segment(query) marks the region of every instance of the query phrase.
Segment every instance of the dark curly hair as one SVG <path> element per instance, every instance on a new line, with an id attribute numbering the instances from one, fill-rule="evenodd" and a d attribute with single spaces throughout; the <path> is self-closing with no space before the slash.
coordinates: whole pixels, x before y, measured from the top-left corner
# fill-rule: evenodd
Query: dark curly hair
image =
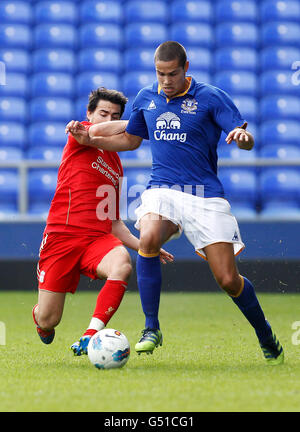
<path id="1" fill-rule="evenodd" d="M 105 87 L 101 87 L 97 89 L 92 91 L 89 95 L 89 100 L 87 108 L 88 111 L 93 112 L 94 112 L 97 107 L 99 101 L 101 100 L 105 100 L 110 102 L 114 104 L 120 105 L 121 109 L 121 114 L 120 118 L 123 114 L 125 109 L 125 106 L 128 100 L 123 93 L 116 90 L 106 89 Z"/>

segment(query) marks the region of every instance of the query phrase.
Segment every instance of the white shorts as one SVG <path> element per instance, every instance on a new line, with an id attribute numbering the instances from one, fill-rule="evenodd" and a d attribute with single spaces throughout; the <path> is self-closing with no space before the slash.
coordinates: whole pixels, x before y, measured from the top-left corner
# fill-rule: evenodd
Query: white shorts
<path id="1" fill-rule="evenodd" d="M 190 242 L 194 247 L 197 254 L 206 260 L 206 255 L 202 248 L 215 243 L 224 242 L 233 244 L 235 255 L 239 254 L 245 247 L 240 235 L 238 224 L 236 219 L 231 213 L 231 206 L 227 200 L 219 197 L 213 198 L 205 198 L 196 196 L 176 190 L 165 188 L 154 188 L 145 190 L 141 196 L 142 203 L 135 211 L 137 218 L 135 226 L 139 230 L 141 218 L 149 213 L 159 215 L 166 219 L 171 221 L 178 226 L 179 230 L 170 240 L 179 237 L 183 231 Z"/>

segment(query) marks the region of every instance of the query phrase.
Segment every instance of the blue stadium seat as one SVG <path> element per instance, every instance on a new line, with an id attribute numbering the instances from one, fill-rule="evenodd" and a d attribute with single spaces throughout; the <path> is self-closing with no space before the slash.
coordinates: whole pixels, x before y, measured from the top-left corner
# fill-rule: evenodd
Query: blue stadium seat
<path id="1" fill-rule="evenodd" d="M 21 150 L 25 148 L 27 144 L 27 136 L 25 126 L 19 122 L 7 121 L 0 121 L 0 147 L 10 147 L 14 148 L 16 147 L 21 149 Z M 1 114 L 0 117 L 1 120 Z"/>
<path id="2" fill-rule="evenodd" d="M 29 148 L 26 155 L 27 159 L 38 160 L 40 160 L 48 162 L 60 162 L 61 160 L 63 148 L 61 146 L 57 147 L 36 146 L 38 147 L 33 147 Z"/>
<path id="3" fill-rule="evenodd" d="M 294 46 L 299 49 L 300 29 L 300 24 L 285 21 L 283 22 L 274 22 L 263 24 L 261 28 L 261 42 L 263 47 L 280 45 L 287 46 Z"/>
<path id="4" fill-rule="evenodd" d="M 256 205 L 255 203 L 251 203 L 234 201 L 230 202 L 231 208 L 231 213 L 236 217 L 238 221 L 243 220 L 252 220 L 256 219 L 257 216 Z"/>
<path id="5" fill-rule="evenodd" d="M 0 85 L 0 97 L 20 97 L 25 98 L 28 96 L 29 86 L 27 75 L 22 73 L 7 72 L 5 77 L 6 81 L 6 85 Z"/>
<path id="6" fill-rule="evenodd" d="M 45 23 L 37 25 L 34 29 L 34 45 L 35 49 L 47 48 L 49 49 L 54 48 L 75 49 L 77 45 L 77 30 L 75 26 L 68 24 L 61 24 Z"/>
<path id="7" fill-rule="evenodd" d="M 259 44 L 259 32 L 257 24 L 251 23 L 227 22 L 225 23 L 217 24 L 215 28 L 215 32 L 216 44 L 217 48 L 223 48 L 227 46 L 232 47 L 242 47 L 257 48 Z"/>
<path id="8" fill-rule="evenodd" d="M 121 49 L 123 45 L 123 34 L 121 26 L 114 24 L 105 23 L 99 24 L 94 23 L 90 23 L 81 26 L 79 30 L 79 37 L 80 49 L 86 49 L 87 47 L 100 48 L 106 48 Z"/>
<path id="9" fill-rule="evenodd" d="M 238 148 L 234 142 L 232 144 L 228 145 L 228 144 L 220 146 L 218 149 L 218 158 L 226 160 L 228 159 L 232 161 L 245 162 L 250 162 L 254 161 L 257 156 L 257 152 L 255 148 L 254 148 L 250 151 L 246 151 Z M 248 167 L 246 168 L 250 169 L 252 168 Z"/>
<path id="10" fill-rule="evenodd" d="M 252 72 L 257 72 L 259 65 L 258 55 L 257 50 L 252 48 L 230 47 L 220 49 L 215 52 L 215 61 L 214 66 L 217 71 L 228 70 L 244 70 Z"/>
<path id="11" fill-rule="evenodd" d="M 1 145 L 0 148 L 0 161 L 2 162 L 19 161 L 23 160 L 24 154 L 23 155 L 23 150 L 18 147 L 5 147 Z"/>
<path id="12" fill-rule="evenodd" d="M 79 52 L 78 61 L 78 69 L 80 72 L 93 70 L 94 71 L 100 71 L 121 74 L 123 67 L 122 56 L 119 50 L 115 49 L 103 48 L 99 48 L 97 49 L 84 49 Z"/>
<path id="13" fill-rule="evenodd" d="M 201 70 L 197 70 L 192 67 L 188 69 L 187 76 L 192 76 L 197 82 L 201 82 L 205 83 L 210 84 L 212 83 L 212 79 L 210 74 L 209 73 L 209 72 Z"/>
<path id="14" fill-rule="evenodd" d="M 262 22 L 275 21 L 294 21 L 299 22 L 300 18 L 300 6 L 299 1 L 291 0 L 278 1 L 270 0 L 262 1 L 260 7 L 260 16 Z"/>
<path id="15" fill-rule="evenodd" d="M 32 75 L 31 80 L 31 97 L 34 98 L 43 96 L 51 96 L 66 97 L 70 98 L 73 97 L 74 88 L 73 77 L 71 74 L 64 73 L 58 72 L 41 72 Z"/>
<path id="16" fill-rule="evenodd" d="M 57 169 L 30 169 L 28 175 L 28 181 L 29 203 L 29 212 L 32 212 L 32 207 L 38 205 L 47 205 L 47 203 L 49 207 L 55 191 L 57 182 Z"/>
<path id="17" fill-rule="evenodd" d="M 201 48 L 186 46 L 187 57 L 190 63 L 190 67 L 197 70 L 203 70 L 209 72 L 212 70 L 213 66 L 213 58 L 212 54 L 210 50 L 206 48 Z"/>
<path id="18" fill-rule="evenodd" d="M 195 47 L 200 48 L 198 47 L 212 48 L 214 42 L 213 29 L 212 25 L 205 23 L 200 22 L 196 23 L 195 22 L 187 23 L 177 22 L 179 23 L 173 23 L 170 27 L 170 39 L 175 40 L 185 46 Z"/>
<path id="19" fill-rule="evenodd" d="M 299 121 L 287 120 L 270 120 L 261 123 L 260 130 L 260 139 L 262 146 L 267 145 L 271 143 L 274 144 L 274 143 L 288 145 L 296 145 L 300 146 L 300 126 Z"/>
<path id="20" fill-rule="evenodd" d="M 17 216 L 18 212 L 18 207 L 17 203 L 9 204 L 0 202 L 0 219 L 4 219 L 11 216 Z"/>
<path id="21" fill-rule="evenodd" d="M 34 11 L 34 15 L 36 24 L 49 23 L 60 23 L 76 25 L 78 20 L 78 16 L 77 7 L 73 1 L 62 1 L 64 0 L 56 1 L 39 1 L 35 4 Z"/>
<path id="22" fill-rule="evenodd" d="M 277 144 L 269 143 L 261 148 L 260 153 L 260 157 L 263 158 L 272 158 L 281 160 L 283 162 L 286 160 L 292 160 L 299 159 L 300 161 L 300 147 L 296 145 L 286 145 L 285 143 L 281 144 L 281 143 Z"/>
<path id="23" fill-rule="evenodd" d="M 214 82 L 216 86 L 227 92 L 231 95 L 246 95 L 254 97 L 257 95 L 258 88 L 257 81 L 257 77 L 255 73 L 243 71 L 225 71 L 217 73 L 214 77 Z"/>
<path id="24" fill-rule="evenodd" d="M 204 0 L 197 0 L 185 2 L 178 0 L 171 3 L 170 13 L 171 21 L 175 23 L 176 22 L 184 21 L 185 22 L 202 22 L 213 23 L 213 9 L 210 1 Z"/>
<path id="25" fill-rule="evenodd" d="M 141 89 L 152 84 L 156 79 L 156 75 L 155 72 L 148 72 L 139 71 L 135 72 L 129 72 L 124 75 L 123 80 L 123 91 L 126 96 L 133 96 L 137 94 Z"/>
<path id="26" fill-rule="evenodd" d="M 0 22 L 5 23 L 21 24 L 30 25 L 32 22 L 33 15 L 31 6 L 28 2 L 24 1 L 2 0 L 0 4 Z"/>
<path id="27" fill-rule="evenodd" d="M 48 147 L 56 148 L 58 147 L 63 148 L 66 143 L 67 139 L 67 135 L 65 133 L 65 128 L 66 124 L 63 122 L 54 122 L 40 121 L 37 118 L 37 122 L 31 123 L 28 130 L 28 146 L 33 148 Z"/>
<path id="28" fill-rule="evenodd" d="M 25 123 L 28 119 L 27 110 L 26 100 L 24 98 L 10 97 L 0 97 L 0 117 L 1 121 L 13 121 Z"/>
<path id="29" fill-rule="evenodd" d="M 235 201 L 239 203 L 244 202 L 255 204 L 257 200 L 257 181 L 256 174 L 253 170 L 246 168 L 226 168 L 224 167 L 219 169 L 219 178 L 223 185 L 225 193 L 225 197 L 227 197 L 230 203 Z"/>
<path id="30" fill-rule="evenodd" d="M 300 206 L 298 200 L 285 200 L 284 202 L 281 200 L 273 200 L 269 202 L 268 201 L 263 203 L 262 211 L 259 216 L 261 220 L 277 220 L 282 221 L 300 219 Z"/>
<path id="31" fill-rule="evenodd" d="M 30 50 L 32 46 L 32 31 L 30 27 L 26 25 L 20 24 L 0 24 L 0 46 L 4 48 L 17 48 Z"/>
<path id="32" fill-rule="evenodd" d="M 132 107 L 135 97 L 135 95 L 131 96 L 129 96 L 129 98 L 127 94 L 128 99 L 128 101 L 126 105 L 125 104 L 125 109 L 123 114 L 122 119 L 127 120 L 129 119 L 132 109 Z"/>
<path id="33" fill-rule="evenodd" d="M 88 96 L 91 91 L 103 86 L 109 89 L 119 89 L 120 85 L 119 78 L 117 74 L 106 72 L 100 72 L 94 71 L 96 72 L 83 72 L 77 75 L 75 81 L 75 87 L 76 93 L 78 97 L 85 96 L 87 101 Z"/>
<path id="34" fill-rule="evenodd" d="M 130 48 L 125 51 L 124 56 L 124 66 L 125 70 L 153 71 L 154 69 L 154 56 L 155 48 L 140 48 L 138 49 L 134 48 Z"/>
<path id="35" fill-rule="evenodd" d="M 277 119 L 282 119 L 299 120 L 300 116 L 300 97 L 286 95 L 282 94 L 283 95 L 267 96 L 260 99 L 260 116 L 262 121 Z"/>
<path id="36" fill-rule="evenodd" d="M 132 23 L 125 26 L 124 35 L 126 48 L 129 49 L 134 47 L 137 48 L 155 48 L 161 43 L 169 39 L 168 36 L 168 31 L 166 26 L 162 24 L 149 23 L 143 22 L 145 23 Z"/>
<path id="37" fill-rule="evenodd" d="M 11 205 L 16 206 L 17 204 L 18 193 L 19 183 L 19 175 L 17 170 L 9 169 L 0 169 L 0 204 Z"/>
<path id="38" fill-rule="evenodd" d="M 300 203 L 300 173 L 298 169 L 294 169 L 281 167 L 275 168 L 270 168 L 261 172 L 258 181 L 262 205 L 264 206 L 265 203 L 277 200 L 282 200 L 284 206 L 284 201 L 296 200 Z"/>
<path id="39" fill-rule="evenodd" d="M 133 151 L 129 151 L 119 152 L 119 155 L 121 159 L 122 160 L 126 159 L 144 161 L 151 161 L 152 159 L 152 155 L 150 146 L 146 140 L 145 144 L 144 141 L 139 148 Z"/>
<path id="40" fill-rule="evenodd" d="M 76 98 L 75 107 L 75 119 L 79 121 L 83 121 L 86 120 L 86 116 L 87 108 L 88 101 L 86 96 L 84 96 L 77 99 Z"/>
<path id="41" fill-rule="evenodd" d="M 225 21 L 240 22 L 248 22 L 257 23 L 259 19 L 259 12 L 257 9 L 256 1 L 245 0 L 241 1 L 231 0 L 225 0 L 221 1 L 218 1 L 215 8 L 215 19 L 217 23 Z"/>
<path id="42" fill-rule="evenodd" d="M 293 72 L 288 70 L 270 70 L 262 73 L 259 77 L 259 84 L 261 96 L 262 97 L 270 95 L 278 95 L 282 94 L 295 96 L 300 94 L 300 87 L 295 85 L 293 81 Z"/>
<path id="43" fill-rule="evenodd" d="M 29 111 L 31 122 L 37 121 L 49 121 L 68 122 L 73 119 L 74 114 L 74 110 L 73 101 L 67 98 L 55 97 L 41 97 L 32 99 L 29 104 Z"/>
<path id="44" fill-rule="evenodd" d="M 284 70 L 290 69 L 292 64 L 300 59 L 300 49 L 296 47 L 284 46 L 272 46 L 263 49 L 260 54 L 261 66 L 262 71 L 265 71 L 269 69 L 277 70 L 282 69 L 286 69 Z"/>
<path id="45" fill-rule="evenodd" d="M 122 194 L 120 202 L 122 208 L 123 206 L 122 197 L 126 196 L 127 200 L 124 206 L 127 212 L 128 218 L 131 220 L 136 220 L 136 217 L 134 211 L 140 204 L 141 200 L 140 197 L 146 188 L 149 180 L 151 171 L 150 168 L 133 168 L 125 167 L 124 170 L 124 178 L 122 184 Z"/>
<path id="46" fill-rule="evenodd" d="M 169 7 L 163 2 L 155 0 L 151 1 L 144 1 L 144 2 L 133 0 L 127 0 L 124 6 L 124 17 L 127 23 L 147 22 L 151 22 L 164 24 L 168 24 L 169 18 Z"/>
<path id="47" fill-rule="evenodd" d="M 99 23 L 103 23 L 122 24 L 123 20 L 124 8 L 121 3 L 122 2 L 116 1 L 107 0 L 97 1 L 93 0 L 91 1 L 86 1 L 82 2 L 80 9 L 80 18 L 82 23 L 94 22 Z"/>
<path id="48" fill-rule="evenodd" d="M 239 110 L 243 118 L 245 118 L 247 121 L 256 122 L 258 121 L 258 107 L 259 107 L 257 99 L 254 97 L 250 96 L 238 95 L 237 93 L 237 95 L 233 97 L 233 101 Z"/>
<path id="49" fill-rule="evenodd" d="M 45 48 L 33 51 L 32 58 L 32 65 L 34 73 L 41 72 L 55 72 L 74 73 L 76 70 L 76 59 L 75 54 L 73 50 L 65 49 L 54 49 L 56 48 L 49 49 Z"/>
<path id="50" fill-rule="evenodd" d="M 26 74 L 30 72 L 31 68 L 31 58 L 30 54 L 27 50 L 17 49 L 13 49 L 7 48 L 9 49 L 2 48 L 0 51 L 0 61 L 5 63 L 6 72 L 11 72 L 22 73 Z"/>

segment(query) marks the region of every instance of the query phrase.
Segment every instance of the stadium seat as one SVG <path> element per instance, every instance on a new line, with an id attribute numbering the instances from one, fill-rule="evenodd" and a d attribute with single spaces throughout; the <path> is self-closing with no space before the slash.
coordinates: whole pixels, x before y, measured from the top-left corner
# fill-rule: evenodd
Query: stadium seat
<path id="1" fill-rule="evenodd" d="M 88 101 L 86 96 L 84 96 L 77 99 L 76 98 L 75 105 L 75 119 L 81 121 L 82 121 L 86 120 L 86 116 L 87 108 Z"/>
<path id="2" fill-rule="evenodd" d="M 147 22 L 151 22 L 164 24 L 168 24 L 169 18 L 169 7 L 163 2 L 155 0 L 151 1 L 144 1 L 144 2 L 133 0 L 129 0 L 125 2 L 124 9 L 124 18 L 127 23 Z"/>
<path id="3" fill-rule="evenodd" d="M 40 72 L 60 72 L 73 74 L 76 70 L 76 58 L 73 50 L 65 49 L 49 49 L 46 48 L 33 51 L 32 56 L 32 64 L 33 72 L 37 73 Z"/>
<path id="4" fill-rule="evenodd" d="M 257 217 L 256 204 L 246 203 L 241 203 L 234 201 L 235 202 L 230 202 L 231 208 L 231 213 L 235 216 L 238 221 L 255 220 Z"/>
<path id="5" fill-rule="evenodd" d="M 48 205 L 49 207 L 55 191 L 57 182 L 57 169 L 30 169 L 28 173 L 29 210 L 30 212 L 30 208 L 32 212 L 32 206 L 43 205 Z"/>
<path id="6" fill-rule="evenodd" d="M 155 72 L 148 72 L 138 71 L 136 72 L 129 72 L 124 75 L 123 80 L 123 91 L 126 96 L 134 96 L 143 88 L 152 84 L 156 80 L 156 76 Z"/>
<path id="7" fill-rule="evenodd" d="M 0 97 L 19 97 L 26 98 L 28 94 L 29 88 L 28 78 L 27 78 L 26 74 L 20 73 L 11 72 L 7 72 L 5 76 L 6 81 L 6 85 L 0 85 Z"/>
<path id="8" fill-rule="evenodd" d="M 18 213 L 18 207 L 17 203 L 8 204 L 6 203 L 1 203 L 0 201 L 0 219 L 2 220 L 13 215 L 14 216 L 16 216 Z"/>
<path id="9" fill-rule="evenodd" d="M 185 2 L 178 0 L 171 3 L 170 13 L 171 21 L 175 23 L 183 21 L 186 22 L 202 22 L 213 23 L 213 9 L 210 1 L 202 0 L 197 0 Z"/>
<path id="10" fill-rule="evenodd" d="M 261 158 L 272 158 L 276 159 L 281 160 L 283 164 L 285 160 L 300 160 L 300 146 L 294 145 L 286 145 L 285 143 L 273 144 L 272 142 L 262 147 L 259 154 Z"/>
<path id="11" fill-rule="evenodd" d="M 263 47 L 283 45 L 284 46 L 294 46 L 299 49 L 300 29 L 300 24 L 285 21 L 283 22 L 274 22 L 263 24 L 261 27 L 261 42 Z"/>
<path id="12" fill-rule="evenodd" d="M 258 88 L 257 81 L 257 77 L 255 73 L 243 71 L 225 71 L 219 72 L 214 76 L 214 82 L 216 86 L 229 93 L 230 96 L 237 95 L 245 95 L 255 97 L 257 94 Z"/>
<path id="13" fill-rule="evenodd" d="M 195 47 L 200 48 L 198 47 L 212 48 L 214 43 L 213 28 L 210 24 L 200 22 L 194 23 L 196 22 L 186 23 L 179 22 L 177 23 L 173 23 L 170 27 L 170 39 L 175 40 L 185 46 Z"/>
<path id="14" fill-rule="evenodd" d="M 133 151 L 129 151 L 119 152 L 119 157 L 120 155 L 121 160 L 127 159 L 131 160 L 146 161 L 152 161 L 152 155 L 150 146 L 146 140 L 145 144 L 144 141 L 139 148 Z"/>
<path id="15" fill-rule="evenodd" d="M 271 69 L 276 70 L 282 69 L 289 70 L 292 64 L 300 59 L 300 49 L 296 47 L 284 46 L 274 46 L 268 47 L 263 49 L 260 54 L 260 60 L 262 72 Z"/>
<path id="16" fill-rule="evenodd" d="M 11 205 L 16 206 L 17 204 L 19 184 L 19 175 L 17 170 L 11 169 L 5 169 L 1 168 L 0 171 L 0 204 Z"/>
<path id="17" fill-rule="evenodd" d="M 57 147 L 35 146 L 37 147 L 33 147 L 29 148 L 26 154 L 27 159 L 32 160 L 40 160 L 48 162 L 60 162 L 61 160 L 63 148 L 61 146 Z"/>
<path id="18" fill-rule="evenodd" d="M 278 1 L 270 0 L 262 1 L 260 7 L 260 16 L 262 22 L 275 21 L 294 21 L 299 22 L 300 18 L 300 6 L 299 1 L 291 0 Z"/>
<path id="19" fill-rule="evenodd" d="M 0 23 L 6 23 L 31 25 L 33 16 L 32 12 L 32 8 L 30 4 L 26 1 L 2 0 L 0 4 Z"/>
<path id="20" fill-rule="evenodd" d="M 32 75 L 31 80 L 31 97 L 34 98 L 43 96 L 49 96 L 66 97 L 70 98 L 73 97 L 74 88 L 73 77 L 71 74 L 64 73 L 58 72 L 41 72 Z"/>
<path id="21" fill-rule="evenodd" d="M 217 24 L 215 28 L 216 48 L 233 47 L 242 47 L 257 48 L 259 44 L 259 38 L 258 27 L 255 23 L 224 22 L 226 23 Z"/>
<path id="22" fill-rule="evenodd" d="M 257 181 L 256 174 L 253 170 L 246 168 L 226 168 L 224 167 L 219 169 L 219 178 L 224 187 L 225 195 L 229 201 L 241 203 L 242 202 L 252 203 L 252 205 L 255 205 L 257 198 Z"/>
<path id="23" fill-rule="evenodd" d="M 19 122 L 7 121 L 0 121 L 0 147 L 8 147 L 24 149 L 27 144 L 27 136 L 25 126 Z M 1 114 L 0 117 L 1 120 Z"/>
<path id="24" fill-rule="evenodd" d="M 221 159 L 240 162 L 246 162 L 244 163 L 250 162 L 250 163 L 254 161 L 257 156 L 257 153 L 255 148 L 254 148 L 250 151 L 246 151 L 238 148 L 235 143 L 231 143 L 233 144 L 220 146 L 218 149 L 218 158 Z M 252 168 L 248 167 L 246 168 L 250 169 Z"/>
<path id="25" fill-rule="evenodd" d="M 73 1 L 65 1 L 62 0 L 58 1 L 39 1 L 35 4 L 34 9 L 34 15 L 36 24 L 49 23 L 60 23 L 76 25 L 78 20 L 78 15 L 77 8 Z"/>
<path id="26" fill-rule="evenodd" d="M 100 72 L 94 71 L 96 72 L 83 72 L 77 75 L 75 79 L 75 90 L 78 97 L 85 96 L 87 101 L 89 93 L 93 90 L 99 87 L 103 86 L 109 89 L 120 89 L 120 83 L 118 75 L 113 73 L 105 72 Z"/>
<path id="27" fill-rule="evenodd" d="M 128 71 L 132 70 L 139 71 L 154 71 L 154 56 L 155 48 L 142 48 L 138 49 L 134 48 L 128 48 L 124 53 L 124 68 Z"/>
<path id="28" fill-rule="evenodd" d="M 66 143 L 67 139 L 67 135 L 65 133 L 65 129 L 66 123 L 62 122 L 52 122 L 40 121 L 37 118 L 37 122 L 31 123 L 28 130 L 28 146 L 37 148 L 44 147 L 53 147 L 54 149 L 58 147 L 63 148 Z"/>
<path id="29" fill-rule="evenodd" d="M 279 95 L 281 94 L 294 96 L 300 94 L 300 87 L 295 85 L 293 81 L 293 72 L 288 70 L 270 70 L 260 74 L 259 79 L 258 77 L 261 96 L 262 97 L 270 95 Z"/>
<path id="30" fill-rule="evenodd" d="M 298 200 L 285 200 L 284 202 L 281 200 L 274 200 L 276 201 L 264 202 L 262 209 L 258 217 L 262 220 L 275 220 L 284 221 L 291 220 L 300 219 L 300 208 Z"/>
<path id="31" fill-rule="evenodd" d="M 243 118 L 245 118 L 247 121 L 256 122 L 258 121 L 258 106 L 259 108 L 258 102 L 256 98 L 251 96 L 249 96 L 237 95 L 233 97 L 233 101 L 239 110 Z"/>
<path id="32" fill-rule="evenodd" d="M 87 47 L 100 48 L 106 48 L 121 49 L 123 46 L 123 34 L 121 26 L 114 24 L 104 23 L 100 24 L 92 23 L 87 24 L 83 25 L 79 28 L 79 37 L 80 49 L 86 49 Z"/>
<path id="33" fill-rule="evenodd" d="M 25 123 L 28 119 L 27 110 L 26 100 L 24 98 L 10 97 L 0 97 L 0 117 L 1 121 L 13 121 Z"/>
<path id="34" fill-rule="evenodd" d="M 47 48 L 49 49 L 54 48 L 75 49 L 77 45 L 77 30 L 75 26 L 68 24 L 61 24 L 45 23 L 37 25 L 34 29 L 34 45 L 35 49 Z"/>
<path id="35" fill-rule="evenodd" d="M 287 145 L 296 145 L 300 146 L 300 126 L 299 121 L 287 120 L 283 120 L 272 120 L 266 121 L 261 123 L 260 130 L 260 138 L 262 146 L 275 143 Z"/>
<path id="36" fill-rule="evenodd" d="M 122 24 L 123 20 L 123 16 L 125 13 L 120 1 L 108 0 L 97 1 L 93 0 L 91 1 L 83 1 L 80 7 L 80 11 L 79 15 L 82 23 L 94 22 L 99 23 L 103 23 Z"/>
<path id="37" fill-rule="evenodd" d="M 300 116 L 300 97 L 286 95 L 282 94 L 283 95 L 267 96 L 260 99 L 260 116 L 262 121 L 278 119 L 282 119 L 299 120 Z"/>
<path id="38" fill-rule="evenodd" d="M 32 31 L 30 27 L 26 25 L 20 24 L 0 24 L 0 46 L 7 49 L 10 48 L 17 48 L 30 50 L 32 46 Z"/>
<path id="39" fill-rule="evenodd" d="M 134 168 L 124 167 L 124 178 L 122 184 L 122 193 L 120 202 L 121 208 L 123 208 L 127 213 L 129 220 L 136 220 L 136 217 L 134 211 L 140 204 L 141 202 L 140 196 L 145 190 L 149 181 L 151 172 L 150 168 Z M 126 201 L 124 202 L 125 197 Z"/>
<path id="40" fill-rule="evenodd" d="M 258 55 L 257 50 L 252 48 L 228 47 L 226 48 L 220 49 L 215 52 L 215 59 L 214 66 L 216 71 L 229 70 L 243 70 L 251 72 L 257 72 L 259 67 Z"/>
<path id="41" fill-rule="evenodd" d="M 201 48 L 186 46 L 187 57 L 190 63 L 190 67 L 196 70 L 201 70 L 209 72 L 212 70 L 213 66 L 213 58 L 212 54 L 209 49 L 203 48 Z"/>
<path id="42" fill-rule="evenodd" d="M 280 200 L 283 201 L 282 205 L 284 205 L 284 201 L 288 201 L 295 200 L 299 202 L 300 198 L 300 173 L 298 169 L 284 168 L 279 167 L 275 168 L 271 168 L 262 171 L 259 177 L 258 181 L 262 205 L 263 206 L 268 202 Z"/>
<path id="43" fill-rule="evenodd" d="M 212 83 L 212 79 L 210 74 L 209 73 L 209 72 L 201 70 L 197 70 L 193 68 L 189 68 L 188 73 L 187 71 L 187 76 L 191 76 L 197 81 L 195 82 L 200 82 L 208 84 L 210 84 Z"/>
<path id="44" fill-rule="evenodd" d="M 11 72 L 22 73 L 26 74 L 30 72 L 31 68 L 31 58 L 30 54 L 27 50 L 19 49 L 2 48 L 0 51 L 0 62 L 5 63 L 6 72 Z"/>
<path id="45" fill-rule="evenodd" d="M 19 161 L 23 160 L 23 150 L 18 147 L 5 147 L 1 145 L 0 148 L 0 162 L 10 162 Z"/>
<path id="46" fill-rule="evenodd" d="M 127 120 L 129 119 L 132 109 L 132 107 L 135 97 L 135 95 L 131 96 L 129 96 L 129 98 L 127 94 L 128 99 L 128 101 L 125 106 L 125 109 L 123 114 L 122 119 Z"/>
<path id="47" fill-rule="evenodd" d="M 123 68 L 122 56 L 119 50 L 115 49 L 103 48 L 96 49 L 84 49 L 79 52 L 78 59 L 78 69 L 80 72 L 89 71 L 99 71 L 120 74 Z"/>
<path id="48" fill-rule="evenodd" d="M 74 108 L 73 103 L 70 99 L 66 98 L 56 97 L 41 97 L 32 99 L 29 104 L 29 111 L 31 122 L 40 121 L 68 122 L 73 119 L 74 113 Z"/>
<path id="49" fill-rule="evenodd" d="M 125 44 L 127 49 L 134 47 L 137 48 L 155 48 L 161 43 L 169 39 L 168 36 L 168 31 L 166 26 L 162 24 L 143 22 L 145 23 L 132 23 L 125 26 L 124 33 Z"/>
<path id="50" fill-rule="evenodd" d="M 231 0 L 225 0 L 221 1 L 218 1 L 215 8 L 215 19 L 217 23 L 223 22 L 224 21 L 257 23 L 259 19 L 259 12 L 255 1 L 245 0 L 241 1 Z"/>

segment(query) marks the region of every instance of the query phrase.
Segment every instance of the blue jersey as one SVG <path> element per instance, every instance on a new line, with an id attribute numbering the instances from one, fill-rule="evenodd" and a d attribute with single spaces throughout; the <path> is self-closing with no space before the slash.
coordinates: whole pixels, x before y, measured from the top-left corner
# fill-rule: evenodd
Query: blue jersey
<path id="1" fill-rule="evenodd" d="M 141 90 L 135 99 L 132 111 L 126 131 L 130 134 L 139 136 L 150 141 L 153 160 L 151 178 L 148 187 L 160 186 L 177 187 L 184 191 L 206 197 L 224 197 L 224 191 L 223 187 L 217 176 L 217 146 L 222 130 L 227 134 L 236 127 L 244 125 L 245 121 L 228 95 L 223 91 L 213 86 L 203 83 L 197 83 L 193 78 L 189 77 L 190 85 L 187 91 L 169 100 L 156 82 L 152 85 Z"/>

